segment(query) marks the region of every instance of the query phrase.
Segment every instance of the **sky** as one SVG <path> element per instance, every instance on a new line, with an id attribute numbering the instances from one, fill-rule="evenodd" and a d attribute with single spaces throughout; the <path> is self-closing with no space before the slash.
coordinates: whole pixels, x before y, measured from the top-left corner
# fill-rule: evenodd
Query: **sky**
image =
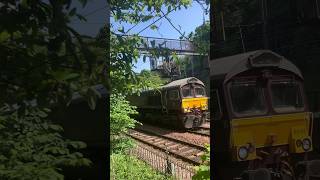
<path id="1" fill-rule="evenodd" d="M 77 12 L 81 14 L 87 18 L 87 22 L 82 22 L 76 19 L 69 24 L 74 28 L 81 34 L 90 36 L 95 37 L 99 31 L 101 27 L 109 21 L 108 10 L 107 4 L 106 0 L 88 0 L 87 5 L 83 8 L 77 0 L 73 2 L 72 6 L 77 8 Z M 192 4 L 188 9 L 183 8 L 179 10 L 171 12 L 168 16 L 176 27 L 181 27 L 181 32 L 185 32 L 187 35 L 195 30 L 195 28 L 203 24 L 203 20 L 209 20 L 209 14 L 205 15 L 203 10 L 199 4 L 194 0 Z M 153 30 L 149 28 L 140 33 L 141 36 L 156 37 L 175 39 L 177 39 L 181 36 L 169 23 L 165 18 L 163 18 L 155 24 L 160 28 L 157 30 Z M 149 61 L 143 62 L 141 57 L 135 65 L 134 71 L 139 72 L 143 69 L 150 69 Z M 141 23 L 132 29 L 129 34 L 141 32 L 140 31 L 154 21 L 156 19 L 152 19 L 144 23 Z M 121 24 L 125 26 L 125 31 L 135 25 L 129 24 Z M 116 27 L 118 24 L 113 21 L 111 16 L 110 23 Z"/>
<path id="2" fill-rule="evenodd" d="M 171 20 L 174 25 L 179 28 L 180 25 L 181 29 L 180 32 L 185 32 L 185 35 L 187 35 L 195 30 L 195 28 L 203 24 L 204 20 L 207 21 L 209 20 L 209 14 L 206 15 L 200 5 L 195 1 L 193 1 L 192 5 L 186 9 L 181 7 L 181 10 L 174 11 L 170 13 L 167 17 Z M 157 30 L 153 30 L 149 28 L 139 34 L 140 36 L 157 37 L 174 39 L 178 39 L 181 36 L 179 32 L 175 30 L 165 18 L 163 18 L 155 24 L 160 28 Z M 142 58 L 140 58 L 134 67 L 133 71 L 138 73 L 144 69 L 150 69 L 150 65 L 149 61 L 143 62 Z M 156 19 L 152 19 L 147 22 L 139 24 L 131 30 L 129 34 L 137 33 L 139 32 L 153 22 Z M 134 26 L 129 24 L 124 24 L 125 31 Z M 118 25 L 111 19 L 110 24 Z"/>
<path id="3" fill-rule="evenodd" d="M 89 0 L 84 8 L 82 6 L 77 0 L 72 1 L 72 7 L 76 7 L 78 13 L 84 16 L 87 20 L 88 21 L 84 22 L 81 21 L 76 18 L 69 24 L 81 34 L 86 35 L 93 37 L 95 37 L 103 26 L 105 24 L 109 21 L 109 18 L 107 6 L 107 1 L 105 0 Z"/>

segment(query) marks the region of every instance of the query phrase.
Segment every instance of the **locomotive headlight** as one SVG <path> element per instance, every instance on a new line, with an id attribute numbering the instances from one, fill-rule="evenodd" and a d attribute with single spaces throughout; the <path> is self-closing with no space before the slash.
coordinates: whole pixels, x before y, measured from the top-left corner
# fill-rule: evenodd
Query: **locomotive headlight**
<path id="1" fill-rule="evenodd" d="M 184 108 L 183 111 L 184 109 L 184 113 L 189 112 L 190 112 L 190 108 Z"/>
<path id="2" fill-rule="evenodd" d="M 238 156 L 241 160 L 245 160 L 248 156 L 248 152 L 249 153 L 247 148 L 243 146 L 239 148 L 238 152 Z"/>
<path id="3" fill-rule="evenodd" d="M 302 143 L 302 147 L 305 151 L 309 151 L 311 148 L 311 140 L 307 138 L 306 138 L 304 139 L 303 139 Z"/>

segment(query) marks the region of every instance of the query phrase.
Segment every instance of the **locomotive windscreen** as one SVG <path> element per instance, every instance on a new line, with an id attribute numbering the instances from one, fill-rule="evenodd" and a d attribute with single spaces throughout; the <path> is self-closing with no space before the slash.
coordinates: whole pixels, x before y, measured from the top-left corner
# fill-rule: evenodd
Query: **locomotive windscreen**
<path id="1" fill-rule="evenodd" d="M 186 85 L 182 87 L 182 93 L 183 97 L 193 97 L 193 93 L 191 87 L 191 85 Z"/>
<path id="2" fill-rule="evenodd" d="M 247 84 L 232 84 L 230 88 L 231 99 L 232 103 L 233 111 L 238 114 L 241 115 L 252 115 L 263 114 L 265 113 L 267 108 L 264 96 L 263 89 L 255 84 L 255 83 L 250 84 L 245 83 Z"/>
<path id="3" fill-rule="evenodd" d="M 194 87 L 195 95 L 197 97 L 202 97 L 206 95 L 205 92 L 205 90 L 203 86 L 197 85 Z"/>
<path id="4" fill-rule="evenodd" d="M 272 100 L 273 104 L 273 108 L 278 112 L 291 112 L 303 110 L 303 103 L 299 84 L 295 83 L 285 82 L 275 82 L 271 84 Z"/>
<path id="5" fill-rule="evenodd" d="M 196 85 L 189 84 L 182 87 L 182 93 L 183 97 L 187 98 L 190 97 L 202 97 L 206 95 L 204 87 L 201 85 L 196 84 Z"/>

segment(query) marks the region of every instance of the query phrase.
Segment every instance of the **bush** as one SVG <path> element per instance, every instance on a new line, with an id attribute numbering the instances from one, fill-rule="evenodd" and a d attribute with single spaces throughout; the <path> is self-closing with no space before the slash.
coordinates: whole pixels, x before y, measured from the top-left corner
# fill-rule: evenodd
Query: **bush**
<path id="1" fill-rule="evenodd" d="M 194 180 L 210 180 L 210 146 L 208 145 L 206 145 L 207 150 L 205 154 L 202 157 L 202 159 L 203 163 L 199 166 L 195 167 L 196 171 L 196 174 L 191 178 Z"/>
<path id="2" fill-rule="evenodd" d="M 124 96 L 120 94 L 112 94 L 110 98 L 110 134 L 114 136 L 115 135 L 119 135 L 125 133 L 129 128 L 133 128 L 137 122 L 137 121 L 130 117 L 130 115 L 133 115 L 138 113 L 135 106 L 131 106 L 127 100 L 125 100 L 125 96 Z"/>
<path id="3" fill-rule="evenodd" d="M 111 177 L 110 179 L 115 180 L 138 180 L 136 179 L 143 180 L 162 180 L 173 179 L 169 177 L 159 173 L 152 169 L 152 168 L 142 161 L 141 161 L 134 157 L 128 155 L 120 154 L 112 154 L 111 157 L 110 169 Z"/>
<path id="4" fill-rule="evenodd" d="M 90 161 L 83 157 L 81 153 L 75 151 L 75 150 L 86 147 L 84 143 L 66 140 L 61 137 L 60 132 L 62 131 L 62 127 L 51 123 L 47 118 L 48 109 L 31 108 L 19 113 L 17 111 L 11 112 L 0 110 L 0 179 L 22 179 L 26 180 L 49 179 L 61 180 L 65 178 L 61 173 L 61 167 L 70 166 L 76 166 L 89 165 Z"/>
<path id="5" fill-rule="evenodd" d="M 120 94 L 112 94 L 110 98 L 110 131 L 111 153 L 116 153 L 123 152 L 127 149 L 131 147 L 132 147 L 133 143 L 132 140 L 125 135 L 129 128 L 134 128 L 135 124 L 138 123 L 137 121 L 132 118 L 131 119 L 131 115 L 137 114 L 136 108 L 135 106 L 131 106 L 127 100 L 125 100 L 125 96 L 124 96 Z"/>

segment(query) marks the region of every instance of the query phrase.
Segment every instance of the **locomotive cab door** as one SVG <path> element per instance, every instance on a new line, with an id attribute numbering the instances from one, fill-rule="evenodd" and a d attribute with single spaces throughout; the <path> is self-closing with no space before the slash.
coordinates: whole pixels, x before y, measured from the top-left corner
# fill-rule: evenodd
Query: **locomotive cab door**
<path id="1" fill-rule="evenodd" d="M 161 96 L 162 113 L 168 114 L 167 99 L 167 90 L 162 91 L 160 92 Z"/>
<path id="2" fill-rule="evenodd" d="M 166 106 L 167 104 L 167 108 L 169 112 L 170 113 L 176 113 L 174 114 L 180 113 L 181 109 L 181 99 L 179 94 L 179 90 L 177 89 L 171 89 L 167 91 L 167 96 L 166 96 L 167 101 L 165 102 L 167 102 Z"/>
<path id="3" fill-rule="evenodd" d="M 214 141 L 217 146 L 214 149 L 218 152 L 222 152 L 226 153 L 228 150 L 229 145 L 228 141 L 229 137 L 229 121 L 226 117 L 226 115 L 224 112 L 223 102 L 224 98 L 223 97 L 223 93 L 220 91 L 218 91 L 222 89 L 216 88 L 218 89 L 212 89 L 211 92 L 211 100 L 212 106 L 210 111 L 212 115 L 210 115 L 213 126 L 213 137 Z"/>

